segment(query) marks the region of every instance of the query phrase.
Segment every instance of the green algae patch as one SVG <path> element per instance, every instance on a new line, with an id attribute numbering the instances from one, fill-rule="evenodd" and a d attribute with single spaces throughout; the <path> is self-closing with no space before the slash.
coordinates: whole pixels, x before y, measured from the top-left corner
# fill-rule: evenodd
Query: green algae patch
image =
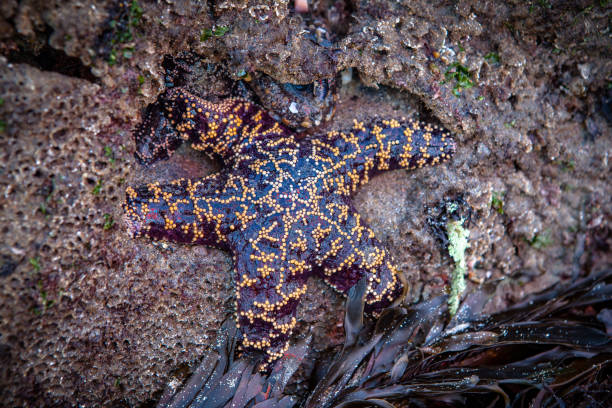
<path id="1" fill-rule="evenodd" d="M 467 271 L 466 252 L 470 245 L 468 241 L 470 231 L 463 225 L 466 219 L 462 218 L 459 220 L 452 220 L 447 223 L 446 230 L 448 238 L 448 250 L 449 254 L 453 259 L 455 266 L 452 273 L 450 293 L 448 301 L 450 315 L 454 316 L 457 312 L 461 296 L 466 288 L 465 276 Z"/>
<path id="2" fill-rule="evenodd" d="M 451 317 L 456 314 L 460 303 L 461 297 L 466 288 L 466 282 L 465 277 L 467 270 L 466 252 L 470 245 L 468 239 L 470 234 L 469 227 L 473 210 L 461 195 L 453 199 L 446 199 L 441 201 L 434 206 L 427 208 L 428 216 L 427 218 L 429 226 L 433 229 L 433 234 L 441 244 L 442 248 L 448 252 L 454 263 L 454 267 L 451 273 L 451 281 L 449 290 L 448 309 Z"/>

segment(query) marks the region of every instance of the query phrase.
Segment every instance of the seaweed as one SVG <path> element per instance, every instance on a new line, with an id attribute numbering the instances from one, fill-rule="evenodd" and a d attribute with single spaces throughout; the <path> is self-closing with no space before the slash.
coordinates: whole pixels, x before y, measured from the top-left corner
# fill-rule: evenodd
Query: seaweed
<path id="1" fill-rule="evenodd" d="M 611 384 L 612 344 L 609 333 L 612 327 L 610 318 L 600 320 L 596 317 L 612 305 L 612 268 L 564 288 L 556 288 L 530 298 L 506 311 L 485 318 L 477 316 L 489 298 L 480 291 L 474 293 L 465 300 L 456 319 L 445 325 L 447 306 L 445 299 L 440 297 L 404 310 L 399 308 L 389 310 L 381 318 L 391 322 L 384 334 L 379 331 L 358 336 L 357 344 L 337 356 L 330 369 L 317 387 L 305 407 L 338 407 L 387 406 L 397 401 L 423 406 L 548 406 L 567 404 L 571 406 L 584 399 L 598 401 L 603 407 L 612 402 Z M 337 361 L 342 361 L 342 367 L 338 367 Z"/>
<path id="2" fill-rule="evenodd" d="M 497 282 L 489 282 L 466 297 L 454 318 L 448 322 L 447 297 L 442 296 L 408 307 L 387 308 L 375 322 L 363 323 L 365 280 L 352 288 L 348 296 L 345 321 L 346 341 L 301 407 L 307 408 L 392 407 L 397 405 L 449 407 L 460 406 L 523 407 L 574 406 L 586 400 L 591 406 L 610 406 L 612 401 L 612 315 L 612 267 L 566 286 L 558 286 L 530 297 L 504 311 L 488 316 L 481 315 L 483 308 L 492 297 Z M 216 349 L 208 353 L 185 387 L 179 392 L 169 386 L 159 403 L 159 407 L 292 407 L 299 401 L 282 392 L 308 350 L 308 341 L 303 341 L 292 347 L 287 358 L 279 359 L 269 377 L 256 371 L 257 360 L 245 357 L 233 361 L 236 328 L 229 318 L 221 330 Z"/>
<path id="3" fill-rule="evenodd" d="M 297 398 L 283 394 L 285 387 L 293 374 L 300 365 L 308 349 L 310 338 L 305 339 L 290 348 L 282 359 L 277 361 L 269 375 L 259 371 L 258 367 L 262 356 L 248 356 L 235 360 L 234 356 L 237 340 L 237 329 L 233 318 L 228 318 L 224 323 L 217 338 L 215 349 L 205 354 L 200 364 L 181 390 L 175 387 L 172 380 L 166 388 L 157 406 L 166 408 L 201 407 L 211 408 L 222 407 L 255 407 L 259 408 L 270 407 L 291 408 L 295 403 Z"/>

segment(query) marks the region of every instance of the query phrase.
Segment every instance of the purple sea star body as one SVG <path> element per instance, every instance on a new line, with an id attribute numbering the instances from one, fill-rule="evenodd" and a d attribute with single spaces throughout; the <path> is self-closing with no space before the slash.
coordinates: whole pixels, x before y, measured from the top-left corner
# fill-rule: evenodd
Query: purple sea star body
<path id="1" fill-rule="evenodd" d="M 156 182 L 136 188 L 128 187 L 124 209 L 129 230 L 134 237 L 145 236 L 152 239 L 212 246 L 232 252 L 234 260 L 236 295 L 236 320 L 241 332 L 242 350 L 264 350 L 271 361 L 283 356 L 296 323 L 295 313 L 300 299 L 307 289 L 306 280 L 315 273 L 338 291 L 345 293 L 363 277 L 367 277 L 366 312 L 375 313 L 402 297 L 405 288 L 388 252 L 357 213 L 350 199 L 355 190 L 378 172 L 402 168 L 418 168 L 447 160 L 455 150 L 455 145 L 448 132 L 441 128 L 411 120 L 380 120 L 366 124 L 355 121 L 351 129 L 333 132 L 297 141 L 293 131 L 275 120 L 255 104 L 242 99 L 227 99 L 218 104 L 208 102 L 180 88 L 174 88 L 161 95 L 156 103 L 150 106 L 135 134 L 138 160 L 146 164 L 167 157 L 185 140 L 195 149 L 220 156 L 226 166 L 221 172 L 201 179 L 180 179 L 165 183 Z"/>

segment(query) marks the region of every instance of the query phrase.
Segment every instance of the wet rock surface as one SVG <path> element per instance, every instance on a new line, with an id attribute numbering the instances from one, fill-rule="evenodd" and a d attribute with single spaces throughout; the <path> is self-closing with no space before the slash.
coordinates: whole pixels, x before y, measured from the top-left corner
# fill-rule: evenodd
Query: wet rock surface
<path id="1" fill-rule="evenodd" d="M 200 80 L 192 86 L 210 98 L 227 97 L 234 81 L 265 74 L 278 83 L 306 84 L 338 76 L 335 118 L 308 132 L 347 128 L 354 119 L 411 116 L 439 123 L 455 132 L 459 149 L 450 164 L 413 172 L 397 171 L 379 176 L 356 194 L 358 210 L 391 252 L 411 285 L 410 302 L 425 300 L 445 290 L 453 264 L 427 225 L 427 208 L 461 193 L 473 211 L 468 259 L 472 290 L 483 280 L 500 279 L 490 312 L 513 303 L 527 295 L 610 262 L 612 189 L 609 183 L 612 115 L 609 9 L 596 2 L 442 2 L 324 1 L 312 3 L 310 12 L 298 14 L 288 1 L 173 1 L 154 3 L 123 1 L 4 1 L 0 7 L 0 397 L 8 405 L 142 405 L 156 400 L 168 379 L 190 370 L 214 339 L 223 319 L 232 313 L 231 259 L 224 252 L 208 248 L 158 244 L 128 238 L 120 209 L 125 187 L 153 180 L 203 176 L 219 169 L 219 163 L 183 147 L 169 160 L 144 169 L 134 161 L 131 132 L 143 110 L 165 88 L 164 56 L 192 52 L 202 57 Z M 319 281 L 313 281 L 300 309 L 298 333 L 313 333 L 311 359 L 299 373 L 297 393 L 317 367 L 316 359 L 342 343 L 343 300 Z"/>

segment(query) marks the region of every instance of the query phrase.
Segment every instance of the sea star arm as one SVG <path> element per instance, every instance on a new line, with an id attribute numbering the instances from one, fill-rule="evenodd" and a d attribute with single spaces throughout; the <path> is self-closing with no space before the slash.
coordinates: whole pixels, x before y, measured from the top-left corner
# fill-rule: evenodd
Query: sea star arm
<path id="1" fill-rule="evenodd" d="M 268 141 L 273 138 L 290 135 L 290 130 L 272 118 L 268 113 L 249 101 L 236 98 L 228 98 L 216 104 L 205 100 L 181 88 L 173 88 L 160 95 L 156 102 L 148 107 L 144 114 L 142 123 L 138 126 L 134 133 L 136 144 L 136 157 L 142 164 L 149 164 L 170 157 L 183 141 L 188 141 L 194 149 L 219 156 L 227 162 L 238 153 L 243 144 L 251 145 L 258 138 Z"/>
<path id="2" fill-rule="evenodd" d="M 268 363 L 281 357 L 287 349 L 292 332 L 297 323 L 296 312 L 300 299 L 306 291 L 306 282 L 311 268 L 306 261 L 292 253 L 285 257 L 277 246 L 274 229 L 282 229 L 278 223 L 271 222 L 268 227 L 259 231 L 254 239 L 250 239 L 247 245 L 239 249 L 235 249 L 236 319 L 242 334 L 241 349 L 247 351 L 257 350 L 266 352 Z"/>
<path id="3" fill-rule="evenodd" d="M 406 287 L 386 248 L 377 240 L 372 230 L 362 220 L 346 196 L 335 195 L 324 203 L 325 211 L 329 216 L 326 220 L 331 228 L 329 235 L 320 242 L 321 253 L 318 260 L 319 271 L 323 279 L 337 291 L 346 294 L 363 276 L 367 276 L 366 306 L 366 312 L 375 313 L 390 305 L 395 301 L 403 298 Z"/>
<path id="4" fill-rule="evenodd" d="M 180 179 L 164 184 L 157 182 L 134 188 L 130 187 L 126 188 L 126 201 L 123 206 L 129 230 L 134 237 L 145 236 L 155 240 L 165 240 L 175 242 L 199 244 L 227 248 L 227 234 L 235 228 L 239 221 L 239 206 L 247 197 L 250 192 L 241 178 L 225 173 L 219 173 L 200 179 Z"/>
<path id="5" fill-rule="evenodd" d="M 440 163 L 449 159 L 455 151 L 455 144 L 448 131 L 437 126 L 414 120 L 379 120 L 367 124 L 355 121 L 353 126 L 350 130 L 342 131 L 332 131 L 318 138 L 313 139 L 312 143 L 321 151 L 321 156 L 335 157 L 334 167 L 338 175 L 337 184 L 340 192 L 347 195 L 355 191 L 358 186 L 367 183 L 372 176 L 383 171 L 402 168 L 413 169 Z"/>

